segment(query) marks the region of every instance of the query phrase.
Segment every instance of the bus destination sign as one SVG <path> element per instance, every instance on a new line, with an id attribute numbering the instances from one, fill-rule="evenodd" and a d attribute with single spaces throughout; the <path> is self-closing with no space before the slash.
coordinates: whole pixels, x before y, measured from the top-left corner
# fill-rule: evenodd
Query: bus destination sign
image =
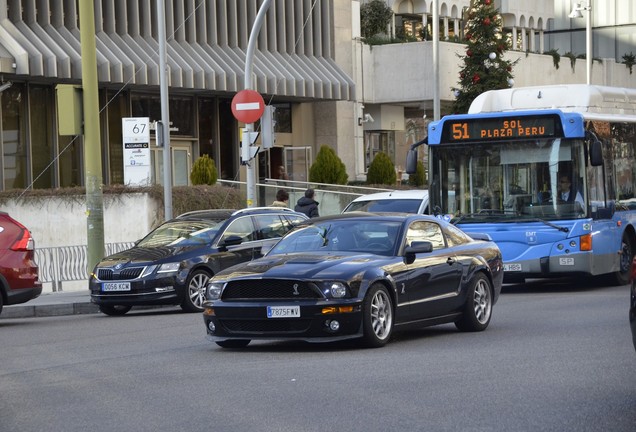
<path id="1" fill-rule="evenodd" d="M 492 118 L 449 119 L 444 122 L 442 134 L 442 142 L 510 140 L 526 139 L 547 138 L 562 136 L 562 130 L 559 115 L 545 115 L 543 116 L 511 116 Z"/>

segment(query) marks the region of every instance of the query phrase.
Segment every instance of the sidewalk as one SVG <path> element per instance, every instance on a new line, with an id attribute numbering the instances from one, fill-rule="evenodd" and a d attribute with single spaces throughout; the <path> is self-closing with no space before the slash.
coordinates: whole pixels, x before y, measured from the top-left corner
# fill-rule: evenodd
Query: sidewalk
<path id="1" fill-rule="evenodd" d="M 34 299 L 22 304 L 13 305 L 9 306 L 5 305 L 0 314 L 0 319 L 57 316 L 99 313 L 98 306 L 90 302 L 90 295 L 88 290 L 83 291 L 61 292 L 49 292 L 41 294 L 38 298 Z"/>
<path id="2" fill-rule="evenodd" d="M 10 306 L 4 305 L 0 315 L 0 319 L 44 317 L 73 315 L 80 314 L 91 314 L 100 313 L 98 306 L 90 302 L 90 294 L 89 290 L 83 290 L 79 291 L 59 292 L 45 292 L 38 297 L 25 303 Z M 132 311 L 163 308 L 179 308 L 179 306 L 171 305 L 155 305 L 153 306 L 134 306 Z"/>

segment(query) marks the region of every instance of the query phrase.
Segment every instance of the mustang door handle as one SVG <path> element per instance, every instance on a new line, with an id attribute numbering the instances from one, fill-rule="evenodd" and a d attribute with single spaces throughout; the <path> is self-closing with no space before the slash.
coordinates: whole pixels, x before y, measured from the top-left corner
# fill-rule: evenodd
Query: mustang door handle
<path id="1" fill-rule="evenodd" d="M 451 257 L 448 257 L 447 262 L 447 264 L 451 265 L 455 263 L 456 262 L 455 258 Z"/>

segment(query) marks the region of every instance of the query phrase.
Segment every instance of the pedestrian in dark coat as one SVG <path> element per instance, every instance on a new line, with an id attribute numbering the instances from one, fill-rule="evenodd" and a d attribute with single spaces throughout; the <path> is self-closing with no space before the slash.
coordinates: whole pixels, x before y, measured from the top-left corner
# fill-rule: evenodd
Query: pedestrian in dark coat
<path id="1" fill-rule="evenodd" d="M 319 216 L 318 207 L 318 202 L 314 200 L 314 190 L 310 188 L 305 191 L 304 196 L 299 199 L 295 207 L 295 211 L 303 213 L 312 218 Z"/>

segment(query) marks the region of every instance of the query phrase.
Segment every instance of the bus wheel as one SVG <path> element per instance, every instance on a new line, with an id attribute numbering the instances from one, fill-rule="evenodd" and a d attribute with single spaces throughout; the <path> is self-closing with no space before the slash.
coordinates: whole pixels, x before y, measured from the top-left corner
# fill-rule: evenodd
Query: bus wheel
<path id="1" fill-rule="evenodd" d="M 625 234 L 622 239 L 621 246 L 621 253 L 619 265 L 619 270 L 612 275 L 612 281 L 614 285 L 620 286 L 625 285 L 629 283 L 631 279 L 631 270 L 632 262 L 634 255 L 632 244 L 629 238 Z"/>

